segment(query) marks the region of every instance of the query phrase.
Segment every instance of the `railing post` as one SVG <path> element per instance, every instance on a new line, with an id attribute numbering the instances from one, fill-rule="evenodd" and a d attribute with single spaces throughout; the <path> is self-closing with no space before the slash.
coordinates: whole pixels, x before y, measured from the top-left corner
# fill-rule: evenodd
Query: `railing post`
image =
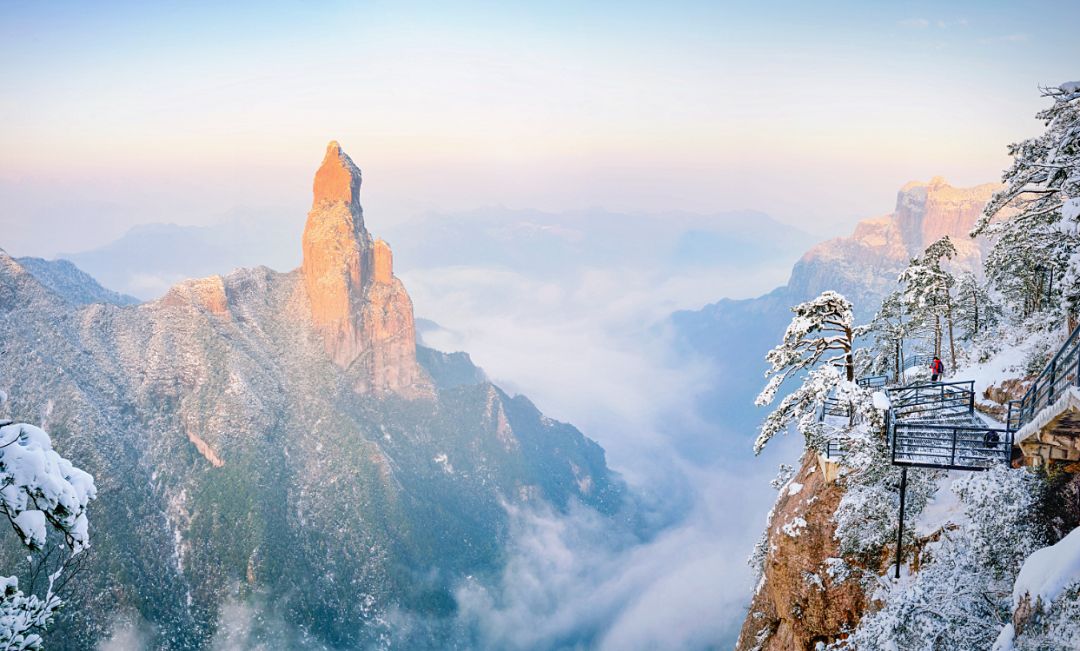
<path id="1" fill-rule="evenodd" d="M 957 429 L 953 427 L 951 438 L 951 445 L 950 466 L 956 466 L 955 457 L 956 447 L 957 433 Z"/>
<path id="2" fill-rule="evenodd" d="M 1050 379 L 1047 397 L 1047 405 L 1052 404 L 1054 400 L 1054 393 L 1056 381 L 1056 372 L 1057 356 L 1051 361 L 1050 370 Z"/>
<path id="3" fill-rule="evenodd" d="M 906 466 L 902 468 L 900 491 L 900 498 L 899 517 L 897 537 L 896 561 L 895 578 L 900 579 L 900 570 L 902 558 L 902 541 L 904 525 L 905 505 L 907 477 L 907 468 Z"/>

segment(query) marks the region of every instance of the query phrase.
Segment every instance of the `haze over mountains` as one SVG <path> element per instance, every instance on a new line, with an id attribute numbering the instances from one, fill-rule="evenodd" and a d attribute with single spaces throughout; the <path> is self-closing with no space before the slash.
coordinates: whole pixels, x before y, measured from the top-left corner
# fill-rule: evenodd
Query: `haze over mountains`
<path id="1" fill-rule="evenodd" d="M 811 235 L 776 221 L 759 212 L 748 210 L 705 215 L 688 213 L 632 214 L 609 212 L 601 208 L 561 213 L 492 207 L 457 213 L 427 213 L 413 217 L 388 220 L 381 232 L 394 246 L 402 268 L 411 271 L 459 266 L 507 269 L 530 277 L 563 278 L 587 268 L 631 268 L 671 275 L 698 273 L 710 268 L 759 274 L 768 261 L 792 258 L 814 242 Z M 186 278 L 227 273 L 237 267 L 264 265 L 287 270 L 300 262 L 295 244 L 301 229 L 294 222 L 272 213 L 245 212 L 208 227 L 150 223 L 134 227 L 115 242 L 94 249 L 61 254 L 105 285 L 147 300 L 158 297 L 172 284 Z"/>

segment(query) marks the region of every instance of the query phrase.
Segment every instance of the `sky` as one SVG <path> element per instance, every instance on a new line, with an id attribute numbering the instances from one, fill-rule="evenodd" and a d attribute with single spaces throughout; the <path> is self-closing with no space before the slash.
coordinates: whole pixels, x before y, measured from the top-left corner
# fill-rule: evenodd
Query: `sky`
<path id="1" fill-rule="evenodd" d="M 365 171 L 365 208 L 384 224 L 427 210 L 453 211 L 493 205 L 559 211 L 601 206 L 612 210 L 705 212 L 753 208 L 820 235 L 839 234 L 858 218 L 889 212 L 896 189 L 906 181 L 943 175 L 958 186 L 995 180 L 1006 162 L 1006 143 L 1037 133 L 1038 86 L 1076 78 L 1080 43 L 1070 31 L 1080 14 L 1076 3 L 673 2 L 669 3 L 359 2 L 260 3 L 4 2 L 0 14 L 0 247 L 17 254 L 51 255 L 101 246 L 140 222 L 207 224 L 237 211 L 262 211 L 269 219 L 302 218 L 310 198 L 310 175 L 329 139 L 338 139 Z"/>

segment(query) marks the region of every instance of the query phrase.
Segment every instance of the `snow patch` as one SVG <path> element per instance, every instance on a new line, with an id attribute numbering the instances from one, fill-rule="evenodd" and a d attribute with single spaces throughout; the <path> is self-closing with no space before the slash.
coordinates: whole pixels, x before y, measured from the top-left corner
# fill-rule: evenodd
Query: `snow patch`
<path id="1" fill-rule="evenodd" d="M 1054 545 L 1040 549 L 1031 554 L 1024 563 L 1015 582 L 1013 592 L 1013 607 L 1017 607 L 1026 595 L 1030 595 L 1032 601 L 1041 600 L 1044 607 L 1048 607 L 1069 586 L 1080 581 L 1080 527 Z"/>
<path id="2" fill-rule="evenodd" d="M 885 411 L 891 408 L 891 402 L 885 392 L 881 391 L 875 391 L 872 396 L 873 405 L 875 409 Z"/>
<path id="3" fill-rule="evenodd" d="M 796 517 L 789 522 L 781 527 L 782 532 L 792 538 L 797 538 L 807 526 L 807 522 L 802 517 Z"/>

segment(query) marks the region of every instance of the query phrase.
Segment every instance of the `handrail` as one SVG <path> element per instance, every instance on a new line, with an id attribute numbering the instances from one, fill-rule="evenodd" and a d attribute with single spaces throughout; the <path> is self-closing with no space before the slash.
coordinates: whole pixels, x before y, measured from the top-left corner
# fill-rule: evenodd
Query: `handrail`
<path id="1" fill-rule="evenodd" d="M 1056 401 L 1066 389 L 1072 386 L 1080 386 L 1080 325 L 1069 336 L 1056 354 L 1033 381 L 1031 385 L 1022 398 L 1008 403 L 1007 423 L 1010 429 L 1017 430 L 1033 420 L 1036 414 Z"/>
<path id="2" fill-rule="evenodd" d="M 926 415 L 947 410 L 954 414 L 960 411 L 965 411 L 969 414 L 974 414 L 974 381 L 959 381 L 946 383 L 925 383 L 889 389 L 888 394 L 894 416 L 903 417 L 918 415 Z"/>
<path id="3" fill-rule="evenodd" d="M 996 464 L 1010 462 L 1013 443 L 1013 432 L 1007 429 L 967 424 L 942 424 L 899 422 L 892 421 L 890 443 L 893 465 L 971 470 L 984 469 Z"/>
<path id="4" fill-rule="evenodd" d="M 858 386 L 866 388 L 878 388 L 885 387 L 888 382 L 888 375 L 876 375 L 874 376 L 865 376 L 856 380 Z"/>
<path id="5" fill-rule="evenodd" d="M 934 360 L 934 355 L 913 355 L 905 359 L 904 366 L 902 370 L 906 371 L 917 366 L 927 366 Z"/>

